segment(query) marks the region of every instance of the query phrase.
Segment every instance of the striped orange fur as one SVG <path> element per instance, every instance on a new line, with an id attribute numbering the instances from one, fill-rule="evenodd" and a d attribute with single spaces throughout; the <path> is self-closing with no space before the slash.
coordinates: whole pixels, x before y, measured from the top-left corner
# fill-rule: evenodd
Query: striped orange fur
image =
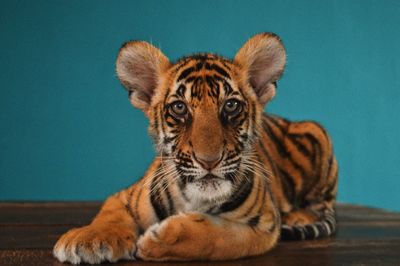
<path id="1" fill-rule="evenodd" d="M 254 36 L 240 49 L 234 59 L 230 60 L 213 54 L 197 54 L 183 58 L 172 64 L 161 51 L 148 43 L 139 41 L 128 42 L 121 48 L 117 60 L 117 75 L 129 93 L 131 103 L 142 110 L 150 120 L 149 131 L 156 145 L 157 156 L 143 177 L 132 186 L 109 197 L 90 225 L 70 230 L 59 239 L 52 252 L 61 262 L 82 263 L 96 263 L 139 258 L 145 260 L 163 261 L 172 260 L 226 260 L 262 254 L 273 248 L 279 239 L 298 240 L 321 238 L 334 234 L 336 227 L 334 207 L 337 188 L 337 163 L 333 153 L 331 140 L 322 126 L 312 121 L 292 122 L 280 117 L 264 113 L 264 105 L 274 97 L 278 80 L 283 72 L 286 60 L 285 50 L 279 37 L 270 33 L 262 33 Z"/>

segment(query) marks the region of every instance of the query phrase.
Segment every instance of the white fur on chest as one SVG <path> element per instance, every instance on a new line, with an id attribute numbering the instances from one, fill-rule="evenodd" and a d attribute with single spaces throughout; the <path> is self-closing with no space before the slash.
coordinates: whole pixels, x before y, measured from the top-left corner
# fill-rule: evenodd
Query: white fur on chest
<path id="1" fill-rule="evenodd" d="M 231 196 L 233 189 L 232 183 L 226 180 L 219 180 L 213 183 L 208 183 L 198 182 L 188 183 L 184 189 L 184 193 L 187 199 L 183 204 L 184 212 L 190 212 L 194 211 L 199 212 L 206 212 L 211 210 L 211 209 L 219 207 L 225 200 Z"/>

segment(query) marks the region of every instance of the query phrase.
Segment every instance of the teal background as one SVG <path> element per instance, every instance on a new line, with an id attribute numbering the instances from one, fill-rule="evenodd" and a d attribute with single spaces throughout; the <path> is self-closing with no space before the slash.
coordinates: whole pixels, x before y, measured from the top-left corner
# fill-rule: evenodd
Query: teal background
<path id="1" fill-rule="evenodd" d="M 322 123 L 332 135 L 340 167 L 339 201 L 376 206 L 400 211 L 400 143 L 399 139 L 400 93 L 400 1 L 339 0 L 335 1 L 148 1 L 37 1 L 0 1 L 0 200 L 98 200 L 129 185 L 142 175 L 154 155 L 151 142 L 147 134 L 147 121 L 141 112 L 131 107 L 114 71 L 114 63 L 120 44 L 131 39 L 146 40 L 161 48 L 169 58 L 174 59 L 193 52 L 208 51 L 231 57 L 249 37 L 258 32 L 271 31 L 280 35 L 286 46 L 288 57 L 287 69 L 279 85 L 277 97 L 266 109 L 291 119 L 313 119 Z"/>

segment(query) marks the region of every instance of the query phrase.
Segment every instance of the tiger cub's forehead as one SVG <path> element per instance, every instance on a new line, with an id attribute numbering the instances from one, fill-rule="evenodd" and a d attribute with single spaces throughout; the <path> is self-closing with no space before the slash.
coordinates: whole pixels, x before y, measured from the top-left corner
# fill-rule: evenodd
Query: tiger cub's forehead
<path id="1" fill-rule="evenodd" d="M 218 67 L 222 67 L 223 71 L 231 71 L 233 67 L 233 62 L 228 59 L 218 55 L 208 53 L 196 54 L 184 57 L 178 60 L 174 65 L 174 73 L 181 72 L 182 68 L 191 67 L 193 71 L 199 71 L 204 67 L 209 70 L 213 67 L 217 66 Z M 225 75 L 230 73 L 223 72 L 224 73 L 219 73 Z M 218 71 L 221 69 L 214 69 Z"/>
<path id="2" fill-rule="evenodd" d="M 231 94 L 238 94 L 235 66 L 232 61 L 217 55 L 211 54 L 195 54 L 197 55 L 188 56 L 181 59 L 173 66 L 171 78 L 171 90 L 169 94 L 177 98 L 185 98 L 192 101 L 204 99 L 206 96 L 216 100 L 227 97 Z"/>

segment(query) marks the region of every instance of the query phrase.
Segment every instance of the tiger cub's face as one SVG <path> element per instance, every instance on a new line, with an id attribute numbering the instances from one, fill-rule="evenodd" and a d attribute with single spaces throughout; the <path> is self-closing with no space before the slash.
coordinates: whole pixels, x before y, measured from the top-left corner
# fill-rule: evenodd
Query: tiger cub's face
<path id="1" fill-rule="evenodd" d="M 256 130 L 256 124 L 260 111 L 257 104 L 257 98 L 251 91 L 242 89 L 246 84 L 241 83 L 237 73 L 238 71 L 233 63 L 213 55 L 207 54 L 184 58 L 174 65 L 169 72 L 169 77 L 164 84 L 166 89 L 157 94 L 149 112 L 150 122 L 150 132 L 155 138 L 160 155 L 164 156 L 166 163 L 173 164 L 174 172 L 188 191 L 188 195 L 196 197 L 211 199 L 218 197 L 224 198 L 231 193 L 233 183 L 238 181 L 238 176 L 243 167 L 245 156 L 250 158 L 249 143 L 254 137 Z"/>
<path id="2" fill-rule="evenodd" d="M 130 91 L 130 99 L 133 105 L 143 110 L 150 120 L 149 131 L 155 141 L 165 174 L 179 183 L 189 196 L 197 200 L 222 200 L 231 194 L 236 183 L 243 182 L 245 170 L 250 170 L 255 162 L 252 146 L 257 137 L 257 130 L 264 104 L 274 96 L 276 80 L 282 75 L 285 62 L 285 51 L 278 37 L 272 34 L 259 34 L 250 39 L 239 51 L 233 61 L 211 54 L 202 54 L 186 57 L 173 64 L 156 48 L 145 42 L 129 42 L 122 47 L 117 60 L 117 73 L 122 83 Z"/>

